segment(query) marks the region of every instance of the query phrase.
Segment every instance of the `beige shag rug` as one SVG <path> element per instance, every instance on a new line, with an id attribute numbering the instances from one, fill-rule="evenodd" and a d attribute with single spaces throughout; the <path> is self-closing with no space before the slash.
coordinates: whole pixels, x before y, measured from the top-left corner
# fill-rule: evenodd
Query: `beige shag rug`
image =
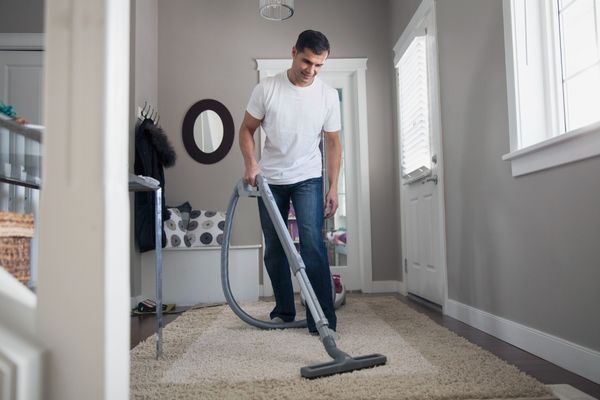
<path id="1" fill-rule="evenodd" d="M 391 296 L 370 297 L 355 295 L 348 297 L 347 304 L 338 310 L 338 348 L 353 356 L 381 353 L 389 359 L 385 366 L 312 380 L 300 378 L 300 367 L 330 361 L 319 339 L 308 334 L 305 329 L 276 330 L 266 331 L 251 327 L 243 322 L 226 306 L 187 311 L 163 330 L 163 359 L 155 360 L 155 338 L 151 337 L 131 350 L 131 399 L 415 399 L 555 399 L 546 387 L 517 369 L 432 321 Z M 265 319 L 274 304 L 266 302 L 257 302 L 243 307 L 254 316 Z"/>

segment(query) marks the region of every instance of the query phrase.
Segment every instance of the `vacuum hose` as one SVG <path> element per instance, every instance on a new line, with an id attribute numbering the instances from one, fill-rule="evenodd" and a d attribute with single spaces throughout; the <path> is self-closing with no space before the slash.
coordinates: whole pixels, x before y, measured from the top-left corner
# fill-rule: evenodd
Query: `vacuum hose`
<path id="1" fill-rule="evenodd" d="M 249 197 L 260 197 L 259 191 L 253 189 L 247 184 L 240 180 L 234 190 L 228 206 L 225 222 L 221 255 L 221 279 L 223 292 L 227 302 L 230 307 L 237 316 L 245 322 L 260 329 L 304 328 L 307 326 L 306 320 L 299 320 L 291 322 L 279 323 L 265 321 L 257 319 L 248 314 L 240 307 L 232 293 L 229 280 L 229 251 L 231 231 L 236 206 L 240 196 L 243 195 Z"/>

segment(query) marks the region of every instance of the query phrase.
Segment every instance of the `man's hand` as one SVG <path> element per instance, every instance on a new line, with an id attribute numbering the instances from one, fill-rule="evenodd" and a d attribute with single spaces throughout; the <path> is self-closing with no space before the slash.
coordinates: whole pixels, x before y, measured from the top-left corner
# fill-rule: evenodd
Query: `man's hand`
<path id="1" fill-rule="evenodd" d="M 260 174 L 262 172 L 257 164 L 254 164 L 254 165 L 250 167 L 245 169 L 244 177 L 243 178 L 245 182 L 251 186 L 255 187 L 256 185 L 256 176 Z"/>
<path id="2" fill-rule="evenodd" d="M 342 150 L 339 135 L 339 131 L 333 132 L 325 132 L 325 139 L 327 159 L 327 172 L 329 188 L 325 198 L 325 208 L 324 217 L 329 218 L 333 216 L 337 210 L 339 204 L 337 191 L 338 185 L 338 180 L 341 162 L 341 158 Z"/>
<path id="3" fill-rule="evenodd" d="M 326 219 L 332 217 L 336 212 L 339 204 L 338 199 L 338 194 L 336 189 L 332 188 L 328 192 L 325 199 L 325 207 L 324 218 Z"/>

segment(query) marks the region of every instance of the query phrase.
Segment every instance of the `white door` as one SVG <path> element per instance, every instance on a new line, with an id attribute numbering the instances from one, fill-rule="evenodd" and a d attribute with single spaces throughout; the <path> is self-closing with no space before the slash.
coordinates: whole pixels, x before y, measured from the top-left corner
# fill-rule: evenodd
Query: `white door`
<path id="1" fill-rule="evenodd" d="M 398 105 L 400 144 L 401 199 L 402 205 L 401 212 L 405 279 L 407 292 L 443 306 L 445 298 L 444 225 L 443 201 L 441 187 L 441 135 L 437 81 L 435 42 L 435 31 L 433 21 L 433 10 L 416 26 L 397 62 L 398 82 Z"/>
<path id="2" fill-rule="evenodd" d="M 406 230 L 405 269 L 407 281 L 407 291 L 439 305 L 443 305 L 443 271 L 441 267 L 438 234 L 439 227 L 438 204 L 438 187 L 435 181 L 428 180 L 435 179 L 435 176 L 407 185 L 404 190 L 403 203 L 403 218 L 405 222 Z"/>
<path id="3" fill-rule="evenodd" d="M 31 124 L 40 125 L 42 121 L 43 75 L 43 51 L 7 51 L 0 51 L 0 101 L 13 107 L 18 115 L 23 117 Z M 40 176 L 40 144 L 30 139 L 27 139 L 20 135 L 0 130 L 0 174 L 22 179 Z M 37 205 L 39 194 L 37 190 L 18 186 L 0 183 L 0 210 L 28 213 L 33 213 Z"/>

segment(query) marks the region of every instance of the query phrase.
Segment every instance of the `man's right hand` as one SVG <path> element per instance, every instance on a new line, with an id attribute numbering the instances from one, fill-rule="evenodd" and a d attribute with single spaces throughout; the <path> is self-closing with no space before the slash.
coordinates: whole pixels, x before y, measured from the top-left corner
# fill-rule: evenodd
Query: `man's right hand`
<path id="1" fill-rule="evenodd" d="M 256 176 L 260 174 L 262 172 L 261 171 L 258 165 L 254 165 L 250 167 L 246 167 L 243 180 L 248 184 L 254 187 L 256 186 Z"/>

